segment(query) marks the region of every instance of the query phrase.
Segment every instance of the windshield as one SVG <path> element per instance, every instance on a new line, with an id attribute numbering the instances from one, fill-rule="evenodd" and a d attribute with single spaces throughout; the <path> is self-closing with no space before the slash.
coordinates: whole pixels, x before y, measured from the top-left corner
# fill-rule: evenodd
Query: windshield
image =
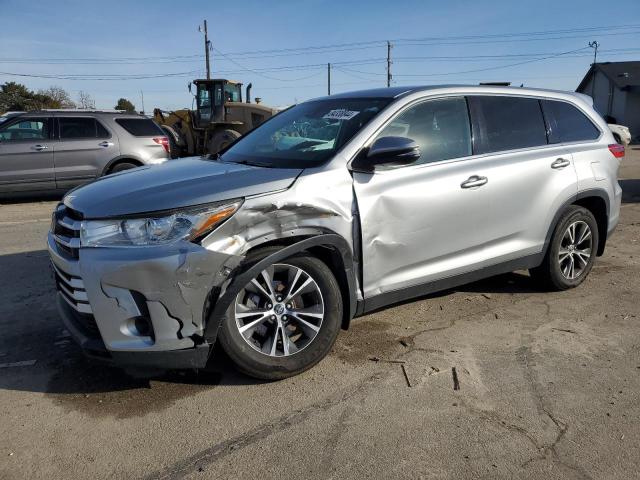
<path id="1" fill-rule="evenodd" d="M 333 99 L 313 101 L 300 104 L 280 113 L 231 146 L 221 157 L 221 161 L 242 163 L 277 168 L 306 168 L 320 165 L 328 160 L 366 124 L 393 100 L 386 98 L 363 99 Z"/>

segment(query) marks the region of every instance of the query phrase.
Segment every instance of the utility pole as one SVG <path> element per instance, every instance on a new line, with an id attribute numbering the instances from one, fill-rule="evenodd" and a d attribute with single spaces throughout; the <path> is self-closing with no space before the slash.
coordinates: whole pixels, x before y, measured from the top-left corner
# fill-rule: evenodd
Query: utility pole
<path id="1" fill-rule="evenodd" d="M 391 83 L 392 76 L 391 71 L 391 50 L 392 46 L 390 42 L 391 41 L 387 41 L 387 87 L 390 87 Z"/>
<path id="2" fill-rule="evenodd" d="M 146 113 L 145 112 L 144 101 L 144 97 L 143 90 L 140 90 L 141 97 L 142 109 L 142 114 Z"/>
<path id="3" fill-rule="evenodd" d="M 593 64 L 596 64 L 597 60 L 597 53 L 599 45 L 600 44 L 596 41 L 591 41 L 593 42 L 589 42 L 588 46 L 594 49 L 594 57 Z"/>
<path id="4" fill-rule="evenodd" d="M 331 63 L 328 63 L 327 66 L 327 94 L 330 95 L 331 95 Z"/>
<path id="5" fill-rule="evenodd" d="M 207 21 L 205 18 L 204 23 L 204 28 L 205 48 L 206 70 L 206 76 L 207 80 L 210 80 L 210 44 L 208 38 Z"/>

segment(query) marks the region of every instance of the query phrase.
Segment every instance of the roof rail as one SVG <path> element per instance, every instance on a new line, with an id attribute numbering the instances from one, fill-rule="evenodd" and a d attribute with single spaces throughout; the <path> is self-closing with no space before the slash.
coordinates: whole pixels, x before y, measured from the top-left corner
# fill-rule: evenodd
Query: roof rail
<path id="1" fill-rule="evenodd" d="M 126 110 L 104 109 L 86 109 L 71 108 L 67 109 L 42 109 L 37 111 L 48 112 L 63 112 L 84 113 L 138 113 L 136 112 L 127 112 Z"/>

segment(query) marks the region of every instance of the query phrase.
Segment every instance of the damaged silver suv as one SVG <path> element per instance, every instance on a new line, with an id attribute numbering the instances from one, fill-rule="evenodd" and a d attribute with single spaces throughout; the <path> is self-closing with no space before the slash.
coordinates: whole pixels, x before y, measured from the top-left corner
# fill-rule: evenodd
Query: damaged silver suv
<path id="1" fill-rule="evenodd" d="M 242 372 L 259 378 L 279 379 L 305 371 L 328 354 L 341 328 L 347 329 L 352 318 L 391 304 L 500 273 L 523 269 L 555 290 L 575 287 L 585 279 L 618 221 L 621 193 L 616 176 L 624 151 L 586 97 L 572 93 L 492 86 L 384 88 L 307 101 L 278 114 L 213 158 L 194 158 L 108 176 L 68 193 L 54 212 L 48 246 L 56 279 L 59 311 L 67 328 L 88 355 L 117 365 L 168 368 L 200 368 L 206 364 L 217 342 Z"/>

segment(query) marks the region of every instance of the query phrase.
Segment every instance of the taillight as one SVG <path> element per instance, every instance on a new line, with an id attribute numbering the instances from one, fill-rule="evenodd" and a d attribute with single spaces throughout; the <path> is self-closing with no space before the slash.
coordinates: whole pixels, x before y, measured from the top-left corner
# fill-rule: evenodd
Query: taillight
<path id="1" fill-rule="evenodd" d="M 164 136 L 162 137 L 154 137 L 153 140 L 156 143 L 160 145 L 164 148 L 167 153 L 170 153 L 170 149 L 169 144 L 168 137 Z"/>
<path id="2" fill-rule="evenodd" d="M 615 143 L 617 144 L 612 144 L 608 145 L 608 147 L 613 156 L 617 158 L 623 158 L 625 155 L 625 148 L 623 145 L 619 144 Z"/>

